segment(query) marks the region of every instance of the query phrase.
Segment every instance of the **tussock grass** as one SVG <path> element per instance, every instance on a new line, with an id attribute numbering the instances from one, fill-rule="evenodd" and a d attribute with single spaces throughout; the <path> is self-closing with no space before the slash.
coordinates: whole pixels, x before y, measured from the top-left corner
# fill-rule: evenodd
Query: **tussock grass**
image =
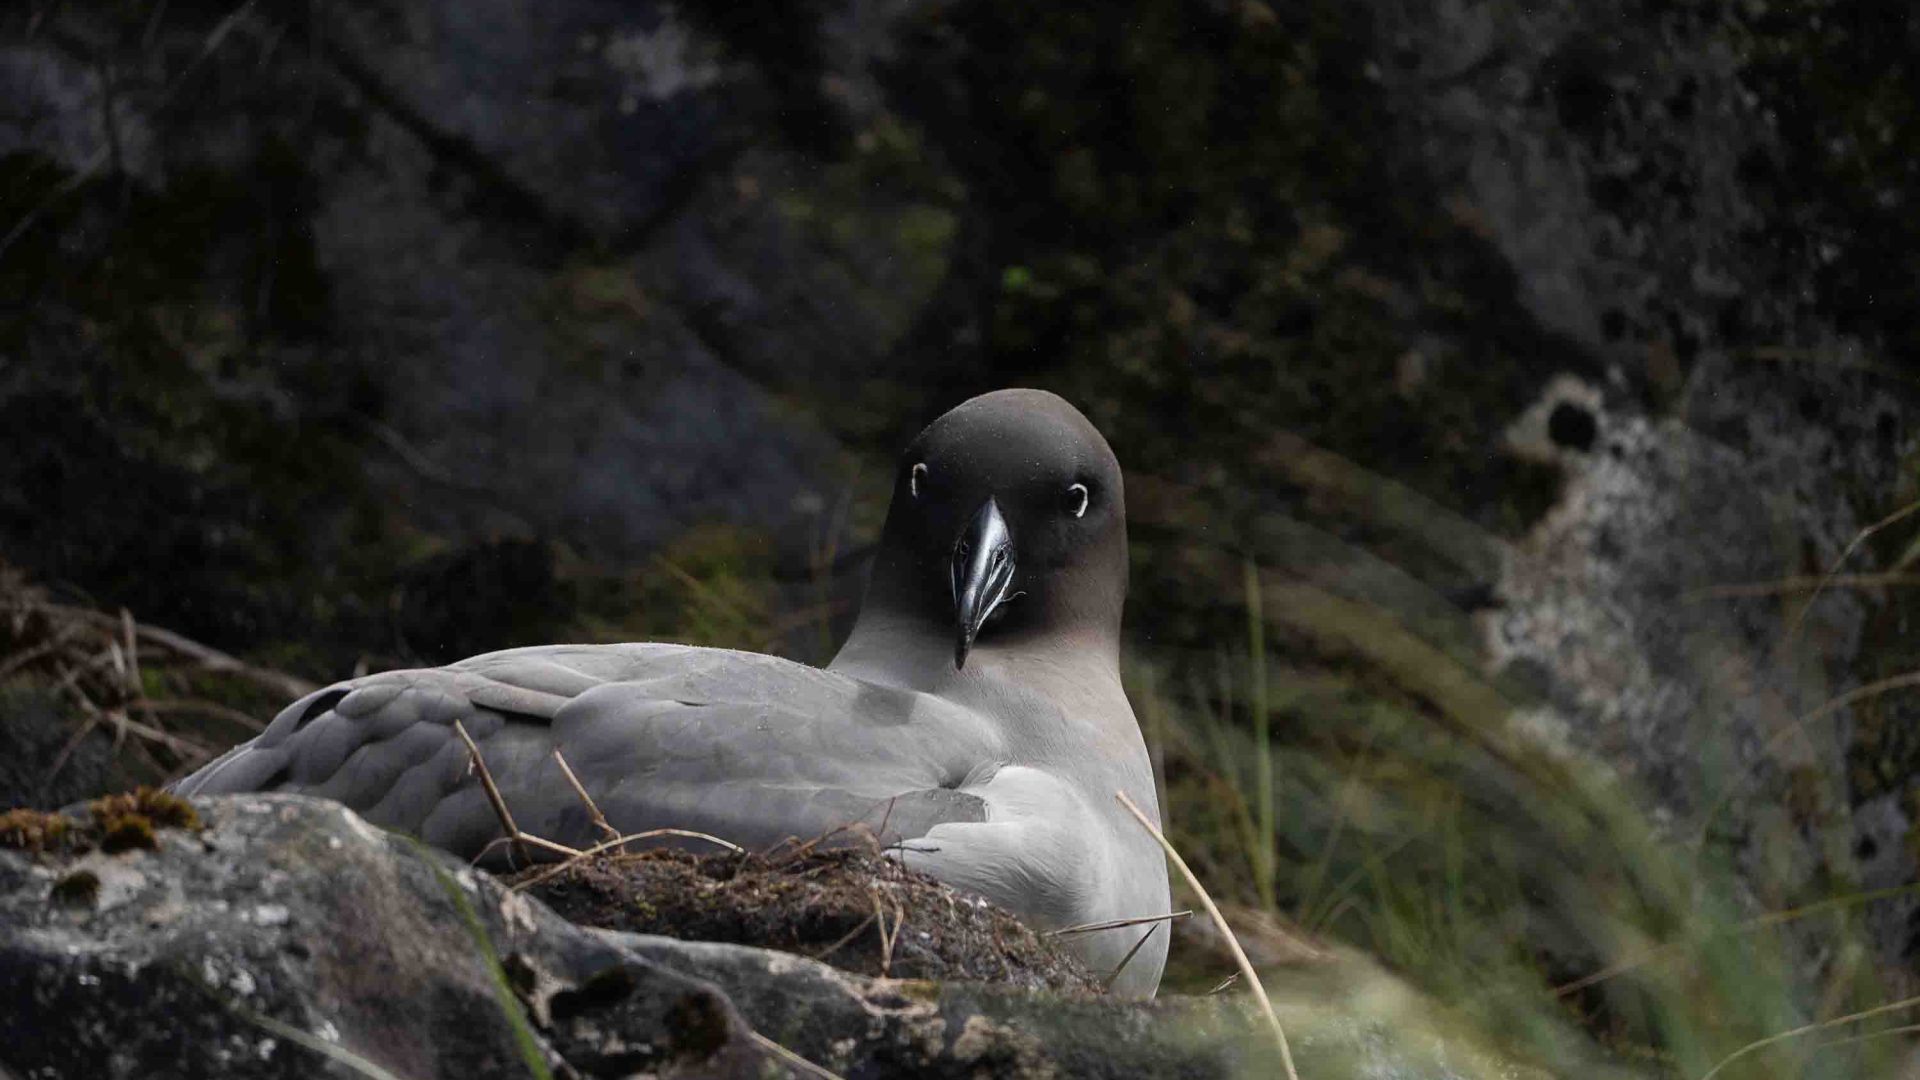
<path id="1" fill-rule="evenodd" d="M 1461 649 L 1459 630 L 1343 586 L 1323 565 L 1296 571 L 1219 551 L 1182 551 L 1182 559 L 1245 609 L 1245 640 L 1221 642 L 1213 656 L 1132 656 L 1126 676 L 1154 757 L 1168 837 L 1231 912 L 1242 910 L 1339 954 L 1373 956 L 1431 1001 L 1464 1042 L 1490 1042 L 1513 1060 L 1553 1075 L 1701 1078 L 1846 1078 L 1891 1075 L 1910 1056 L 1919 1008 L 1911 975 L 1881 959 L 1863 917 L 1872 906 L 1910 895 L 1919 885 L 1867 890 L 1838 875 L 1769 907 L 1766 868 L 1737 864 L 1738 851 L 1707 828 L 1735 797 L 1758 798 L 1752 778 L 1703 751 L 1697 772 L 1703 810 L 1687 822 L 1663 818 L 1656 799 L 1562 740 L 1545 739 L 1515 720 L 1538 706 L 1527 689 L 1484 674 Z M 1828 590 L 1903 587 L 1910 556 L 1883 573 L 1848 573 L 1850 559 L 1874 533 L 1902 526 L 1920 507 L 1906 506 L 1865 528 L 1825 573 L 1675 596 L 1676 604 L 1782 596 L 1782 656 L 1795 644 L 1809 606 Z M 1920 688 L 1920 673 L 1898 673 L 1839 690 L 1776 733 L 1763 758 L 1794 733 L 1874 697 Z M 1347 492 L 1342 465 L 1321 455 L 1310 479 L 1351 506 L 1378 503 L 1384 486 L 1371 481 Z M 1221 982 L 1220 967 L 1174 949 L 1168 989 L 1200 992 Z M 1310 967 L 1282 959 L 1262 972 L 1276 996 L 1326 981 Z M 1468 562 L 1475 545 L 1464 523 L 1448 518 L 1448 546 Z M 1411 530 L 1417 523 L 1397 512 L 1372 522 Z"/>
<path id="2" fill-rule="evenodd" d="M 1698 1077 L 1717 1067 L 1722 1077 L 1845 1077 L 1883 1075 L 1901 1055 L 1901 1039 L 1858 1029 L 1844 1042 L 1799 1049 L 1774 1045 L 1779 1032 L 1822 1030 L 1820 1017 L 1852 1016 L 1847 1025 L 1873 1022 L 1890 996 L 1852 912 L 1909 890 L 1837 893 L 1797 908 L 1753 916 L 1741 880 L 1723 860 L 1668 837 L 1619 784 L 1580 776 L 1549 760 L 1518 770 L 1480 747 L 1447 739 L 1448 726 L 1412 705 L 1381 702 L 1330 680 L 1275 680 L 1280 724 L 1319 713 L 1321 724 L 1348 728 L 1328 745 L 1279 740 L 1273 749 L 1279 813 L 1271 835 L 1249 828 L 1254 739 L 1245 726 L 1227 724 L 1213 703 L 1158 702 L 1168 721 L 1166 814 L 1173 841 L 1217 888 L 1310 939 L 1363 950 L 1433 998 L 1458 1022 L 1462 1038 L 1489 1040 L 1511 1055 L 1557 1074 Z M 1280 886 L 1272 905 L 1263 901 L 1245 839 L 1250 831 L 1272 843 Z M 1176 955 L 1172 988 L 1197 991 L 1219 980 L 1218 970 L 1181 973 Z M 1836 958 L 1826 965 L 1803 966 L 1807 934 Z M 1292 969 L 1268 969 L 1268 986 L 1290 979 Z"/>

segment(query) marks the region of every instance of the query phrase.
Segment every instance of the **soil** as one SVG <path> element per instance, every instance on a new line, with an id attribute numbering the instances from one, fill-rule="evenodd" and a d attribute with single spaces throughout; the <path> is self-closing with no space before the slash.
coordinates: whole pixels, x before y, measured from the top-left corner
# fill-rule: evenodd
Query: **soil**
<path id="1" fill-rule="evenodd" d="M 881 855 L 855 849 L 803 850 L 782 853 L 697 855 L 673 850 L 647 851 L 525 871 L 505 878 L 577 924 L 685 939 L 752 945 L 797 953 L 861 975 L 901 978 L 984 981 L 1027 988 L 1093 992 L 1101 984 L 1053 939 L 1042 936 L 991 903 L 904 868 Z"/>

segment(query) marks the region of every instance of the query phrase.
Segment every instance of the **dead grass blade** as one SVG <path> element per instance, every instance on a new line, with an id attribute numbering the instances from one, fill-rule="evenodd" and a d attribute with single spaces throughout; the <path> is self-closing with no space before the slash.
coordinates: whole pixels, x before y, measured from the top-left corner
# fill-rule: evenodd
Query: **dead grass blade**
<path id="1" fill-rule="evenodd" d="M 71 755 L 100 722 L 101 717 L 96 713 L 89 714 L 87 718 L 69 737 L 56 755 L 47 771 L 44 783 L 49 783 L 60 775 Z"/>
<path id="2" fill-rule="evenodd" d="M 53 654 L 65 646 L 71 635 L 70 628 L 64 628 L 47 641 L 20 651 L 0 662 L 0 680 L 38 660 Z"/>
<path id="3" fill-rule="evenodd" d="M 813 1062 L 794 1051 L 752 1029 L 747 1029 L 748 1038 L 762 1049 L 772 1054 L 800 1072 L 824 1080 L 845 1080 L 840 1075 Z"/>
<path id="4" fill-rule="evenodd" d="M 1920 995 L 1888 1003 L 1865 1010 L 1791 1029 L 1750 1043 L 1728 1055 L 1701 1076 L 1698 1080 L 1710 1080 L 1735 1061 L 1766 1047 L 1807 1034 L 1835 1027 L 1910 1007 L 1920 1005 Z"/>
<path id="5" fill-rule="evenodd" d="M 875 913 L 866 917 L 844 936 L 825 948 L 812 954 L 812 958 L 816 960 L 823 960 L 851 942 L 876 921 L 879 912 L 877 906 Z"/>
<path id="6" fill-rule="evenodd" d="M 1690 603 L 1706 600 L 1782 595 L 1799 592 L 1813 592 L 1815 596 L 1809 598 L 1808 604 L 1827 588 L 1871 588 L 1920 585 L 1920 574 L 1897 572 L 1842 574 L 1833 573 L 1817 576 L 1796 576 L 1767 581 L 1729 583 L 1695 588 L 1682 593 L 1681 601 Z"/>
<path id="7" fill-rule="evenodd" d="M 1920 883 L 1884 888 L 1857 894 L 1834 897 L 1793 908 L 1764 914 L 1708 937 L 1736 936 L 1792 922 L 1826 912 L 1854 907 L 1920 893 Z M 1647 948 L 1591 974 L 1554 987 L 1551 992 L 1554 997 L 1564 997 L 1644 966 L 1680 955 L 1708 939 L 1668 942 Z"/>
<path id="8" fill-rule="evenodd" d="M 1108 992 L 1140 950 L 1160 927 L 1160 923 L 1154 923 L 1127 952 L 1115 968 L 1103 982 L 1101 988 L 1102 992 Z"/>
<path id="9" fill-rule="evenodd" d="M 1835 579 L 1851 557 L 1870 537 L 1920 511 L 1920 499 L 1902 507 L 1864 528 L 1857 533 L 1834 561 L 1823 577 L 1827 579 Z M 1806 617 L 1824 589 L 1824 585 L 1815 589 L 1789 622 L 1783 641 L 1783 650 L 1790 650 L 1797 638 Z"/>
<path id="10" fill-rule="evenodd" d="M 147 624 L 134 622 L 136 640 L 196 663 L 204 670 L 234 675 L 290 698 L 301 697 L 317 689 L 317 685 L 287 673 L 249 664 L 221 651 L 169 630 Z M 122 621 L 118 616 L 79 607 L 40 601 L 30 605 L 61 622 L 86 624 L 117 637 L 122 629 Z"/>
<path id="11" fill-rule="evenodd" d="M 1189 917 L 1193 914 L 1190 908 L 1162 915 L 1148 916 L 1093 923 L 1080 924 L 1046 932 L 1041 936 L 1049 937 L 1064 936 L 1095 931 L 1122 928 L 1138 925 L 1163 922 Z"/>
<path id="12" fill-rule="evenodd" d="M 401 1076 L 353 1052 L 301 1029 L 247 1007 L 238 1000 L 189 978 L 187 982 L 203 992 L 223 1008 L 241 1020 L 308 1050 L 337 1064 L 349 1071 L 372 1080 L 407 1080 Z"/>
<path id="13" fill-rule="evenodd" d="M 126 675 L 129 694 L 136 697 L 143 696 L 143 682 L 140 670 L 136 629 L 134 621 L 129 610 L 123 607 L 119 611 L 121 622 L 122 644 L 128 668 Z"/>
<path id="14" fill-rule="evenodd" d="M 249 664 L 218 650 L 201 644 L 169 630 L 145 624 L 135 624 L 139 639 L 197 661 L 205 670 L 232 674 L 292 698 L 304 696 L 318 688 L 315 684 L 286 673 Z M 99 613 L 86 612 L 91 616 Z"/>
<path id="15" fill-rule="evenodd" d="M 1274 1035 L 1288 1080 L 1299 1080 L 1284 1029 L 1249 959 L 1220 910 L 1179 853 L 1165 836 L 1123 791 L 1115 791 L 1117 800 L 1161 846 L 1198 897 L 1230 948 L 1240 972 L 1246 979 Z"/>
<path id="16" fill-rule="evenodd" d="M 1920 1024 L 1911 1024 L 1830 1040 L 1819 1044 L 1815 1047 L 1816 1051 L 1869 1041 L 1875 1039 L 1920 1033 Z"/>
<path id="17" fill-rule="evenodd" d="M 1807 725 L 1838 712 L 1857 702 L 1890 692 L 1920 686 L 1920 670 L 1888 677 L 1857 687 L 1834 697 L 1779 729 L 1765 742 L 1755 760 L 1771 757 L 1789 736 L 1803 737 Z M 1695 842 L 1703 848 L 1711 826 L 1719 814 L 1740 791 L 1751 777 L 1751 769 L 1742 769 L 1716 797 L 1702 817 Z"/>
<path id="18" fill-rule="evenodd" d="M 164 699 L 141 698 L 136 702 L 142 711 L 152 714 L 177 713 L 196 713 L 222 719 L 256 732 L 264 731 L 267 725 L 250 714 L 220 703 L 197 698 L 179 699 L 162 698 Z"/>

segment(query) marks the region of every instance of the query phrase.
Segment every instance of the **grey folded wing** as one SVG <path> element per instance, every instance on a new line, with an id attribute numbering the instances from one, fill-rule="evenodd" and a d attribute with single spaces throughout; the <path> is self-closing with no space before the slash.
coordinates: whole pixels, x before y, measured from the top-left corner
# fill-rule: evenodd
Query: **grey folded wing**
<path id="1" fill-rule="evenodd" d="M 668 828 L 710 833 L 751 849 L 862 824 L 887 842 L 916 838 L 941 822 L 980 821 L 986 814 L 980 798 L 957 789 L 998 765 L 996 738 L 980 719 L 935 698 L 871 684 L 760 654 L 649 644 L 539 647 L 489 654 L 443 668 L 383 673 L 334 685 L 288 705 L 263 732 L 175 785 L 185 795 L 259 791 L 301 792 L 339 800 L 371 820 L 464 855 L 476 855 L 503 832 L 453 724 L 466 727 L 521 830 L 579 848 L 599 839 L 589 812 L 553 757 L 558 749 L 597 806 L 622 833 Z"/>

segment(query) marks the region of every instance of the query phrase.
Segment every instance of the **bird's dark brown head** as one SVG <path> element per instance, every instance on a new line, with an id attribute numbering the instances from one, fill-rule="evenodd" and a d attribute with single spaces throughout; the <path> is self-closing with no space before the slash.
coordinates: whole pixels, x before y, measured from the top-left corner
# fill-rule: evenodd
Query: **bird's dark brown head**
<path id="1" fill-rule="evenodd" d="M 1116 643 L 1127 586 L 1127 551 L 1121 467 L 1104 438 L 1078 410 L 1055 394 L 1015 388 L 986 394 L 961 404 L 929 425 L 903 453 L 866 603 L 950 634 L 956 668 L 962 668 L 975 645 L 1014 643 L 1031 636 L 1074 635 Z"/>

